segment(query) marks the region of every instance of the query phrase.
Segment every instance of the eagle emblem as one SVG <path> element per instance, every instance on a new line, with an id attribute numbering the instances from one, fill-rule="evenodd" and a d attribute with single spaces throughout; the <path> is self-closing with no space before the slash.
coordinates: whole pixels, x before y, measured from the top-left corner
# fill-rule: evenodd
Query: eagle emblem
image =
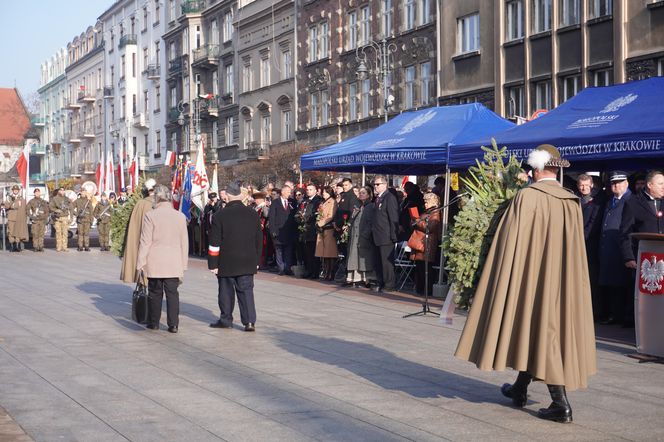
<path id="1" fill-rule="evenodd" d="M 637 99 L 639 95 L 632 93 L 618 98 L 607 104 L 605 108 L 599 112 L 602 113 L 612 113 L 617 111 L 621 108 L 631 103 Z"/>
<path id="2" fill-rule="evenodd" d="M 411 132 L 417 128 L 425 124 L 431 120 L 437 114 L 432 110 L 418 116 L 411 120 L 403 126 L 400 130 L 396 132 L 396 135 L 403 135 Z"/>
<path id="3" fill-rule="evenodd" d="M 656 256 L 652 256 L 648 259 L 642 259 L 640 270 L 640 286 L 643 291 L 651 294 L 655 294 L 662 291 L 662 282 L 664 279 L 664 260 L 658 260 Z"/>

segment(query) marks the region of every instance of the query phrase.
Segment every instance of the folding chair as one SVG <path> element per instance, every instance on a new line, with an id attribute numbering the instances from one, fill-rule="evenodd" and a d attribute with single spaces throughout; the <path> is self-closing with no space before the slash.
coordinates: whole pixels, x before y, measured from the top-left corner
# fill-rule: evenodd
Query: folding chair
<path id="1" fill-rule="evenodd" d="M 408 258 L 406 254 L 411 252 L 411 248 L 409 248 L 406 241 L 395 244 L 394 262 L 396 278 L 397 280 L 396 284 L 399 290 L 403 290 L 403 288 L 409 280 L 414 287 L 415 283 L 414 277 L 412 273 L 415 267 L 414 262 Z"/>

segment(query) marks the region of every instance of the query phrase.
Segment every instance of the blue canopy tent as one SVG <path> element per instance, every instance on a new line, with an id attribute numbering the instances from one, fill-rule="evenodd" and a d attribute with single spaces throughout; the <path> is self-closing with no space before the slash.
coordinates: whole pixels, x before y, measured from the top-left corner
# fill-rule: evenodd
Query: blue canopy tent
<path id="1" fill-rule="evenodd" d="M 360 135 L 301 156 L 301 170 L 320 170 L 412 175 L 429 175 L 441 172 L 448 161 L 448 146 L 453 143 L 462 144 L 474 139 L 492 136 L 512 126 L 512 123 L 500 117 L 482 105 L 476 103 L 466 105 L 438 107 L 403 113 L 375 129 Z"/>
<path id="2" fill-rule="evenodd" d="M 616 167 L 615 163 L 619 164 L 620 168 L 641 167 L 652 164 L 653 159 L 664 160 L 664 77 L 655 77 L 649 79 L 612 86 L 585 89 L 574 97 L 542 116 L 523 125 L 517 126 L 493 136 L 499 147 L 506 146 L 509 152 L 514 154 L 520 159 L 525 159 L 531 150 L 543 143 L 553 144 L 559 149 L 563 157 L 569 160 L 573 167 L 588 167 L 590 162 L 594 168 Z M 485 136 L 468 143 L 457 143 L 450 150 L 450 168 L 464 168 L 475 164 L 475 159 L 481 159 L 482 155 L 478 150 L 479 145 L 490 146 L 490 136 Z"/>

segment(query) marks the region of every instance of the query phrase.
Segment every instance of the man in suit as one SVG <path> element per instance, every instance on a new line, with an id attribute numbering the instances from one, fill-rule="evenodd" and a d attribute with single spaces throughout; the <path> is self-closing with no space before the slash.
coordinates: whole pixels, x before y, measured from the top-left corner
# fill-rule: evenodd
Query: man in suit
<path id="1" fill-rule="evenodd" d="M 263 245 L 263 237 L 260 219 L 255 210 L 244 205 L 242 201 L 247 195 L 238 183 L 233 183 L 225 189 L 229 200 L 225 207 L 214 215 L 210 235 L 210 242 L 208 250 L 208 269 L 218 277 L 218 302 L 220 310 L 220 319 L 209 326 L 213 328 L 232 328 L 235 295 L 238 300 L 241 319 L 246 331 L 251 332 L 255 331 L 256 314 L 253 289 L 254 285 L 254 275 L 257 271 Z"/>
<path id="2" fill-rule="evenodd" d="M 376 251 L 375 267 L 378 285 L 373 289 L 378 292 L 383 290 L 388 291 L 394 290 L 396 285 L 394 267 L 394 246 L 397 240 L 397 236 L 399 219 L 398 203 L 396 197 L 388 191 L 388 187 L 386 177 L 378 174 L 374 179 L 374 190 L 376 195 L 374 221 L 372 233 Z"/>
<path id="3" fill-rule="evenodd" d="M 664 233 L 664 208 L 662 204 L 662 198 L 664 198 L 664 172 L 657 170 L 653 170 L 646 175 L 646 185 L 644 189 L 633 196 L 625 205 L 620 227 L 622 257 L 626 267 L 632 270 L 632 279 L 630 287 L 634 287 L 634 279 L 636 278 L 637 264 L 638 243 L 630 238 L 630 233 Z M 631 311 L 630 321 L 626 321 L 625 326 L 633 326 L 634 319 Z M 629 302 L 629 306 L 633 311 L 633 302 Z"/>
<path id="4" fill-rule="evenodd" d="M 294 244 L 296 240 L 297 226 L 295 219 L 295 208 L 293 204 L 290 200 L 292 189 L 288 185 L 284 185 L 281 190 L 281 195 L 276 199 L 271 202 L 269 213 L 269 229 L 275 248 L 275 256 L 278 269 L 279 275 L 292 275 L 291 267 L 294 250 Z"/>
<path id="5" fill-rule="evenodd" d="M 306 197 L 303 202 L 304 206 L 303 221 L 305 228 L 304 235 L 305 251 L 304 249 L 305 259 L 306 278 L 313 279 L 317 279 L 320 272 L 320 263 L 319 259 L 315 257 L 315 251 L 317 238 L 316 217 L 322 198 L 317 193 L 316 185 L 309 183 L 306 188 Z"/>
<path id="6" fill-rule="evenodd" d="M 610 185 L 612 196 L 607 204 L 602 217 L 601 232 L 599 243 L 599 282 L 602 293 L 599 304 L 595 312 L 599 321 L 603 324 L 612 324 L 624 321 L 634 321 L 630 317 L 631 310 L 630 305 L 630 272 L 625 268 L 621 252 L 621 233 L 620 228 L 625 206 L 633 196 L 628 187 L 627 173 L 620 171 L 612 171 L 609 176 Z"/>

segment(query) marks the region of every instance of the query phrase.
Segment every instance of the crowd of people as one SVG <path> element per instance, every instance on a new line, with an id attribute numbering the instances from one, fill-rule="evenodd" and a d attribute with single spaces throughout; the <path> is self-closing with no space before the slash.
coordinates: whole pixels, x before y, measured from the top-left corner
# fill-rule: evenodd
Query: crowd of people
<path id="1" fill-rule="evenodd" d="M 630 238 L 630 233 L 664 233 L 664 223 L 662 216 L 661 200 L 664 196 L 664 176 L 661 171 L 638 172 L 630 176 L 624 171 L 617 170 L 609 173 L 606 189 L 602 189 L 601 183 L 596 182 L 593 176 L 582 174 L 577 177 L 577 194 L 580 198 L 584 223 L 584 233 L 593 301 L 593 309 L 595 320 L 603 324 L 620 324 L 625 327 L 634 327 L 634 290 L 636 274 L 636 266 L 637 242 Z"/>
<path id="2" fill-rule="evenodd" d="M 407 250 L 406 258 L 413 260 L 415 289 L 418 294 L 430 293 L 435 277 L 433 267 L 439 259 L 441 235 L 440 207 L 446 181 L 441 177 L 437 178 L 432 189 L 424 193 L 416 183 L 406 182 L 398 189 L 389 185 L 386 176 L 377 175 L 369 186 L 356 186 L 350 177 L 343 178 L 335 185 L 318 186 L 312 183 L 297 185 L 288 180 L 278 187 L 269 183 L 263 191 L 258 191 L 249 185 L 243 202 L 258 214 L 263 234 L 263 246 L 259 264 L 261 269 L 283 275 L 339 282 L 342 286 L 365 287 L 379 292 L 396 290 L 397 286 L 394 260 L 403 245 Z M 214 214 L 227 205 L 229 196 L 224 189 L 219 194 L 211 193 L 204 210 L 192 216 L 189 225 L 190 253 L 203 255 L 209 254 L 208 245 Z M 428 262 L 429 286 L 425 288 L 425 274 Z"/>

